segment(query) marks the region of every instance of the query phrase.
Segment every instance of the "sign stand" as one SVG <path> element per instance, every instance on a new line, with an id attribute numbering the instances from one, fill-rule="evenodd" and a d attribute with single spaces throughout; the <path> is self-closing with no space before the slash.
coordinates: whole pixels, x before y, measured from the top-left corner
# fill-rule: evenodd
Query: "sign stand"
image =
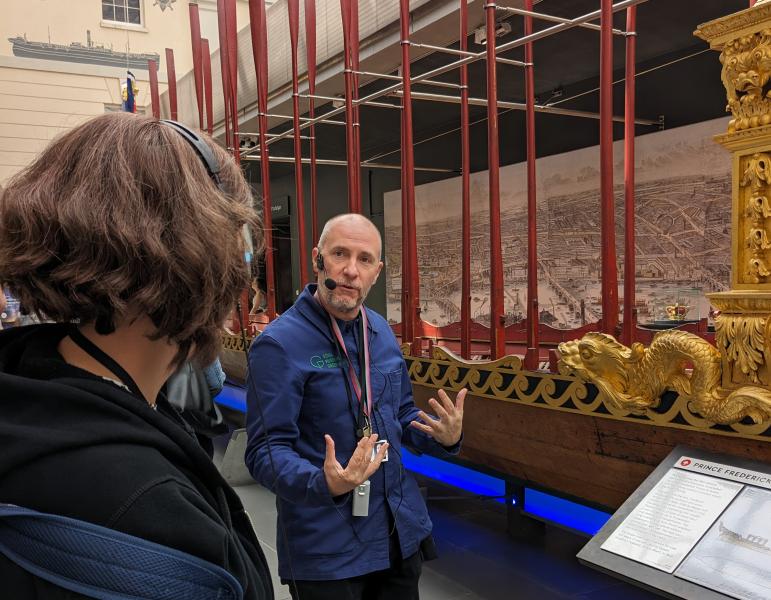
<path id="1" fill-rule="evenodd" d="M 671 597 L 705 600 L 732 598 L 751 600 L 771 599 L 771 466 L 725 455 L 717 455 L 678 445 L 624 503 L 608 522 L 577 555 L 581 562 L 611 575 Z"/>

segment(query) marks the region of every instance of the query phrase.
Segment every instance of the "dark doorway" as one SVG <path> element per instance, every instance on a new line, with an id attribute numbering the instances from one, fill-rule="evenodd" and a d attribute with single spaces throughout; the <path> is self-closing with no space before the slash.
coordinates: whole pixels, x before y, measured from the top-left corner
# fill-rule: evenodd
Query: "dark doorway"
<path id="1" fill-rule="evenodd" d="M 274 219 L 273 224 L 274 268 L 275 272 L 276 306 L 277 312 L 282 313 L 293 305 L 295 298 L 292 281 L 292 241 L 289 217 Z"/>

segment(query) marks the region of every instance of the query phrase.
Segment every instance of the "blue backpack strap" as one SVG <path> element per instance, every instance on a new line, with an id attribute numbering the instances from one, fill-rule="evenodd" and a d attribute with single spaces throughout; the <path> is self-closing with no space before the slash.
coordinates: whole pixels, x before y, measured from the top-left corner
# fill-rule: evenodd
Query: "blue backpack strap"
<path id="1" fill-rule="evenodd" d="M 0 552 L 28 572 L 68 590 L 103 600 L 243 600 L 243 591 L 238 581 L 223 568 L 190 554 L 107 528 L 71 518 L 42 513 L 13 505 L 0 503 Z"/>

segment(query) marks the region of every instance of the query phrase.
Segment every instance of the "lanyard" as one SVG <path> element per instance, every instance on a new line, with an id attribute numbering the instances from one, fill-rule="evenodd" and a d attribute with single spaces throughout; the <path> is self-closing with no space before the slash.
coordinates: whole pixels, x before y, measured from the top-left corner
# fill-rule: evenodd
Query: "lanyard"
<path id="1" fill-rule="evenodd" d="M 340 347 L 348 362 L 348 371 L 352 386 L 359 402 L 360 409 L 364 412 L 364 414 L 368 419 L 372 409 L 372 402 L 370 368 L 369 344 L 368 335 L 368 321 L 364 307 L 365 306 L 361 306 L 360 350 L 359 348 L 360 360 L 360 372 L 364 382 L 363 388 L 356 374 L 353 364 L 346 347 L 342 334 L 335 318 L 331 315 L 329 315 L 331 327 Z"/>
<path id="2" fill-rule="evenodd" d="M 144 396 L 138 386 L 130 375 L 111 357 L 85 336 L 82 333 L 77 327 L 72 327 L 69 332 L 70 339 L 84 351 L 108 370 L 117 376 L 129 389 L 133 394 L 145 400 Z"/>

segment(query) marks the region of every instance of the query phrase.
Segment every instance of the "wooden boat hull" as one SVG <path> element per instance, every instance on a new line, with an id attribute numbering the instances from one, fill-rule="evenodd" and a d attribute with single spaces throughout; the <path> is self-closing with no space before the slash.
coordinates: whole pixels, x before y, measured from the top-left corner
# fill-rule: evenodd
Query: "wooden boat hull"
<path id="1" fill-rule="evenodd" d="M 537 488 L 543 488 L 565 496 L 583 500 L 607 509 L 617 509 L 676 445 L 685 445 L 708 451 L 771 463 L 771 442 L 732 436 L 722 436 L 694 430 L 676 429 L 641 423 L 633 423 L 597 416 L 552 410 L 495 398 L 488 398 L 469 393 L 465 400 L 464 437 L 460 458 L 469 463 Z M 436 394 L 436 388 L 418 384 L 413 386 L 416 404 L 429 413 L 428 399 Z"/>

